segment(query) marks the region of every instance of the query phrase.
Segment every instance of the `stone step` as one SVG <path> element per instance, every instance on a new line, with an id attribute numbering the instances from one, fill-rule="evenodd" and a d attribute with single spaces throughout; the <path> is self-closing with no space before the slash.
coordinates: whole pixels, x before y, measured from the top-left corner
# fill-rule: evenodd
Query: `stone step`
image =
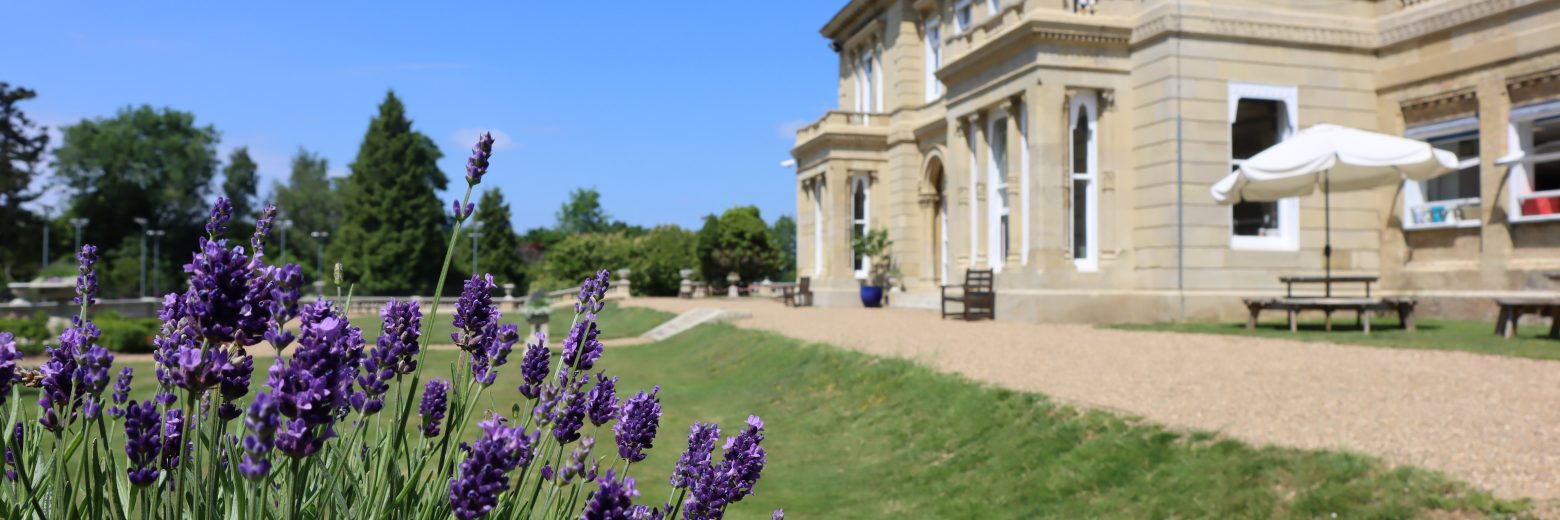
<path id="1" fill-rule="evenodd" d="M 682 313 L 675 317 L 645 333 L 640 337 L 653 342 L 666 339 L 705 323 L 724 321 L 747 318 L 751 316 L 748 312 L 709 308 L 695 308 Z"/>

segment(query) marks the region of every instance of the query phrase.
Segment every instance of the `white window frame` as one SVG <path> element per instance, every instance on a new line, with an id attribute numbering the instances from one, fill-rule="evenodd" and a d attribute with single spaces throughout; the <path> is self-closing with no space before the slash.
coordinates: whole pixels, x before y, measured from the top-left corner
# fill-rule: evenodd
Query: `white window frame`
<path id="1" fill-rule="evenodd" d="M 1532 126 L 1535 121 L 1552 119 L 1560 116 L 1560 100 L 1556 100 L 1515 107 L 1510 112 L 1508 132 L 1508 154 L 1500 160 L 1498 164 L 1510 164 L 1507 181 L 1508 189 L 1508 220 L 1514 224 L 1538 222 L 1560 221 L 1560 214 L 1533 215 L 1523 216 L 1521 207 L 1524 200 L 1535 198 L 1544 198 L 1560 195 L 1560 190 L 1534 192 L 1535 174 L 1534 163 L 1560 160 L 1560 151 L 1536 155 L 1532 141 Z"/>
<path id="2" fill-rule="evenodd" d="M 978 215 L 979 201 L 978 197 L 979 175 L 977 148 L 978 141 L 976 134 L 979 127 L 972 120 L 966 127 L 966 143 L 967 147 L 969 182 L 968 187 L 969 201 L 969 232 L 968 237 L 969 265 L 974 266 L 978 255 L 978 249 L 979 235 L 978 230 L 979 220 Z"/>
<path id="3" fill-rule="evenodd" d="M 936 72 L 941 66 L 941 40 L 940 21 L 938 17 L 930 16 L 924 24 L 924 35 L 925 45 L 923 50 L 924 56 L 923 64 L 924 72 L 924 80 L 925 102 L 930 103 L 942 96 L 941 82 L 936 78 Z"/>
<path id="4" fill-rule="evenodd" d="M 823 254 L 824 240 L 823 182 L 820 181 L 814 183 L 811 191 L 814 203 L 813 212 L 813 246 L 814 252 L 813 273 L 815 277 L 822 277 L 825 255 Z"/>
<path id="5" fill-rule="evenodd" d="M 994 15 L 1000 10 L 1001 6 L 1001 0 L 987 0 L 988 14 Z"/>
<path id="6" fill-rule="evenodd" d="M 949 220 L 948 212 L 950 195 L 947 190 L 947 173 L 946 168 L 943 173 L 943 185 L 941 189 L 942 196 L 939 201 L 939 246 L 940 251 L 939 272 L 939 285 L 948 284 L 951 260 L 949 256 L 951 239 L 948 235 L 949 228 L 948 224 Z"/>
<path id="7" fill-rule="evenodd" d="M 1402 230 L 1408 231 L 1462 227 L 1479 227 L 1482 221 L 1479 217 L 1457 219 L 1451 218 L 1444 222 L 1418 222 L 1414 215 L 1415 210 L 1421 209 L 1427 212 L 1431 206 L 1440 206 L 1451 212 L 1456 207 L 1476 206 L 1480 205 L 1480 197 L 1469 197 L 1449 200 L 1431 201 L 1426 200 L 1424 182 L 1405 179 L 1403 189 L 1403 203 L 1401 211 Z M 1462 118 L 1408 128 L 1404 133 L 1405 137 L 1429 142 L 1441 138 L 1474 132 L 1482 142 L 1483 136 L 1477 134 L 1479 128 L 1477 116 Z M 1459 157 L 1458 171 L 1479 165 L 1480 156 Z M 1457 171 L 1446 175 L 1458 175 Z"/>
<path id="8" fill-rule="evenodd" d="M 955 25 L 957 33 L 961 34 L 970 30 L 973 25 L 973 11 L 972 0 L 957 0 L 954 7 L 954 15 Z"/>
<path id="9" fill-rule="evenodd" d="M 851 249 L 852 243 L 856 236 L 854 231 L 857 224 L 861 225 L 861 236 L 865 236 L 871 231 L 870 222 L 871 201 L 870 178 L 864 174 L 858 174 L 851 177 L 850 212 L 851 224 L 847 249 Z M 855 278 L 865 280 L 871 268 L 869 261 L 864 255 L 860 255 L 861 269 L 853 269 Z M 855 217 L 855 196 L 858 191 L 862 194 L 862 218 L 858 220 Z"/>
<path id="10" fill-rule="evenodd" d="M 1020 147 L 1019 151 L 1020 169 L 1020 197 L 1021 203 L 1020 242 L 1020 264 L 1028 266 L 1030 243 L 1030 221 L 1032 221 L 1030 203 L 1030 164 L 1027 117 L 1027 103 L 1020 102 L 1018 125 Z"/>
<path id="11" fill-rule="evenodd" d="M 1003 247 L 1011 238 L 1011 230 L 1003 227 L 1002 223 L 1003 217 L 1007 217 L 1011 228 L 1011 208 L 1007 196 L 1010 190 L 1007 184 L 1007 155 L 1012 152 L 1007 149 L 1008 136 L 1006 130 L 1008 116 L 1004 114 L 996 114 L 987 118 L 987 125 L 985 131 L 986 140 L 987 182 L 987 267 L 996 272 L 1001 272 L 1009 252 Z M 999 143 L 1004 155 L 999 159 L 997 152 Z M 996 139 L 998 127 L 1002 129 L 1001 139 Z"/>
<path id="12" fill-rule="evenodd" d="M 1300 239 L 1300 209 L 1298 196 L 1278 200 L 1279 234 L 1275 236 L 1244 236 L 1235 234 L 1233 217 L 1230 221 L 1230 248 L 1236 250 L 1277 251 L 1298 251 Z M 1228 125 L 1234 125 L 1239 100 L 1246 99 L 1276 101 L 1282 103 L 1285 116 L 1285 132 L 1280 142 L 1296 134 L 1298 122 L 1298 90 L 1296 86 L 1230 82 L 1228 86 Z M 1225 157 L 1230 157 L 1230 166 L 1225 172 L 1231 171 L 1242 162 L 1233 159 L 1233 135 Z M 1234 209 L 1232 205 L 1230 212 L 1232 218 Z"/>
<path id="13" fill-rule="evenodd" d="M 869 55 L 869 60 L 875 62 L 871 70 L 874 72 L 872 80 L 874 88 L 873 102 L 874 112 L 879 113 L 884 113 L 884 83 L 882 69 L 884 64 L 880 63 L 881 52 L 874 48 Z"/>
<path id="14" fill-rule="evenodd" d="M 1078 258 L 1076 244 L 1068 249 L 1077 270 L 1087 272 L 1097 271 L 1099 266 L 1098 219 L 1099 210 L 1098 201 L 1098 97 L 1094 90 L 1076 92 L 1069 102 L 1067 134 L 1069 154 L 1075 148 L 1073 140 L 1077 126 L 1079 110 L 1085 110 L 1087 114 L 1086 123 L 1089 127 L 1089 141 L 1086 145 L 1086 172 L 1075 172 L 1075 158 L 1070 157 L 1065 166 L 1070 178 L 1069 197 L 1075 197 L 1077 181 L 1087 182 L 1084 197 L 1086 207 L 1084 215 L 1085 239 L 1084 256 Z M 1068 210 L 1069 227 L 1069 242 L 1080 222 L 1076 222 L 1076 211 Z M 1069 199 L 1069 206 L 1076 203 Z"/>

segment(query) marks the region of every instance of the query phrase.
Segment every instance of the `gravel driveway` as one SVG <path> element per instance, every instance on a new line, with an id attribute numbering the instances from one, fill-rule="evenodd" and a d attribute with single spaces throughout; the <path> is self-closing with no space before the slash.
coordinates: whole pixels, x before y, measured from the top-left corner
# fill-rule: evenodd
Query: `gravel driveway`
<path id="1" fill-rule="evenodd" d="M 1388 460 L 1441 470 L 1506 497 L 1532 497 L 1544 502 L 1560 499 L 1560 363 L 1454 352 L 1400 350 L 1242 337 L 1106 330 L 1080 325 L 942 321 L 934 311 L 788 308 L 769 300 L 721 300 L 633 299 L 623 304 L 679 312 L 696 307 L 721 307 L 749 312 L 753 317 L 735 322 L 738 326 L 772 331 L 795 338 L 827 343 L 875 355 L 909 358 L 936 368 L 1013 389 L 1043 393 L 1072 404 L 1114 410 L 1172 426 L 1215 431 L 1258 444 L 1339 449 L 1374 454 Z"/>

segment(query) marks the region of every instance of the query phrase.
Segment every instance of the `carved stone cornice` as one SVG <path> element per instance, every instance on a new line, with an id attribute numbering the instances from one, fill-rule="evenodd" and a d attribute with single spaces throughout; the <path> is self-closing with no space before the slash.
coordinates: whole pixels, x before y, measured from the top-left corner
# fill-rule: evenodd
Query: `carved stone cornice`
<path id="1" fill-rule="evenodd" d="M 1386 47 L 1398 44 L 1430 34 L 1460 26 L 1486 17 L 1496 15 L 1545 0 L 1488 0 L 1458 1 L 1430 2 L 1383 16 L 1378 23 L 1379 38 L 1378 47 Z"/>
<path id="2" fill-rule="evenodd" d="M 1191 34 L 1231 39 L 1365 50 L 1374 49 L 1379 41 L 1376 32 L 1364 27 L 1354 28 L 1325 23 L 1327 20 L 1318 20 L 1314 23 L 1262 20 L 1204 12 L 1187 12 L 1163 11 L 1156 15 L 1150 14 L 1132 29 L 1131 44 L 1137 46 L 1174 34 Z"/>
<path id="3" fill-rule="evenodd" d="M 1560 98 L 1560 69 L 1552 69 L 1550 70 L 1507 78 L 1506 86 L 1509 97 L 1513 104 L 1522 104 L 1540 100 Z"/>
<path id="4" fill-rule="evenodd" d="M 1406 125 L 1413 125 L 1454 118 L 1476 112 L 1478 107 L 1476 92 L 1473 86 L 1430 96 L 1406 100 L 1400 103 Z"/>

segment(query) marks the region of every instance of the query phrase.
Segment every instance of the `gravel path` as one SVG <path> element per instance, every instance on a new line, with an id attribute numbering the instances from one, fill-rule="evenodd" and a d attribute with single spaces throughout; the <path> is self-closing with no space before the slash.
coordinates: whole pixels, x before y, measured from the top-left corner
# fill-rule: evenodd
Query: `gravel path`
<path id="1" fill-rule="evenodd" d="M 695 307 L 720 307 L 749 312 L 753 317 L 733 322 L 738 326 L 772 331 L 795 338 L 832 344 L 875 355 L 900 357 L 1009 388 L 1044 393 L 1064 402 L 1123 412 L 1170 426 L 1217 431 L 1249 442 L 1305 448 L 1342 449 L 1377 455 L 1391 461 L 1441 470 L 1505 497 L 1532 497 L 1546 503 L 1560 498 L 1560 363 L 1454 352 L 1399 350 L 1256 338 L 1096 329 L 1091 326 L 942 321 L 934 311 L 788 308 L 771 301 L 708 299 L 634 299 L 623 304 L 679 312 Z"/>

